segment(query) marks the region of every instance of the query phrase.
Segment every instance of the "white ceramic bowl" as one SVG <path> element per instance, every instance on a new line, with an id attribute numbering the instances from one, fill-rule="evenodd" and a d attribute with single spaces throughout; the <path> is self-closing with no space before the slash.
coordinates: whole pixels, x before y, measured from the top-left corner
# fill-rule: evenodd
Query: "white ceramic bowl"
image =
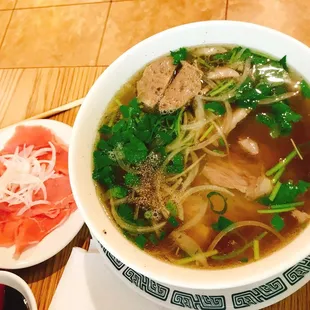
<path id="1" fill-rule="evenodd" d="M 287 55 L 288 64 L 294 68 L 309 81 L 310 77 L 310 51 L 308 47 L 293 38 L 271 29 L 252 24 L 228 21 L 211 21 L 194 23 L 173 28 L 155 35 L 136 45 L 121 56 L 101 75 L 92 88 L 86 98 L 75 122 L 69 153 L 69 169 L 74 197 L 85 221 L 95 236 L 111 253 L 133 269 L 157 281 L 175 286 L 199 289 L 216 289 L 236 287 L 258 282 L 285 270 L 301 260 L 310 253 L 310 226 L 306 229 L 290 244 L 273 254 L 257 262 L 240 267 L 226 270 L 197 270 L 175 266 L 156 259 L 142 251 L 125 239 L 105 213 L 96 195 L 95 188 L 92 178 L 92 153 L 100 120 L 109 102 L 122 85 L 128 81 L 130 77 L 145 65 L 153 60 L 178 48 L 209 44 L 231 44 L 242 45 L 271 55 L 277 58 Z"/>
<path id="2" fill-rule="evenodd" d="M 30 288 L 25 281 L 18 276 L 10 272 L 4 271 L 0 271 L 0 284 L 5 284 L 3 285 L 9 286 L 15 289 L 21 293 L 27 301 L 30 310 L 37 310 L 37 306 L 35 298 Z"/>

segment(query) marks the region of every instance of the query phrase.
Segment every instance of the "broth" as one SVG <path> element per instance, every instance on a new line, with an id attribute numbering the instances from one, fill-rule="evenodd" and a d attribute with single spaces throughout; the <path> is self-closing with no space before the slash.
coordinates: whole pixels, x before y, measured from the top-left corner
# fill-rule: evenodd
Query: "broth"
<path id="1" fill-rule="evenodd" d="M 204 46 L 190 49 L 182 48 L 149 64 L 129 80 L 113 98 L 103 118 L 99 131 L 100 136 L 94 150 L 94 170 L 93 177 L 97 185 L 98 194 L 107 206 L 106 210 L 111 218 L 128 239 L 153 256 L 178 265 L 199 268 L 221 268 L 237 266 L 260 259 L 284 246 L 307 226 L 310 216 L 310 198 L 308 190 L 310 183 L 309 151 L 310 125 L 309 85 L 291 69 L 287 69 L 285 57 L 279 61 L 242 47 Z M 288 160 L 281 161 L 289 154 Z"/>

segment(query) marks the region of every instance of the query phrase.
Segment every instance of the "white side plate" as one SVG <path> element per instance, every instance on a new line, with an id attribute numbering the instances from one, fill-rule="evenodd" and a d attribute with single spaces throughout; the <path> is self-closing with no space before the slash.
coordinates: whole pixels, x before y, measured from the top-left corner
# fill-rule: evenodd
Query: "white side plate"
<path id="1" fill-rule="evenodd" d="M 32 266 L 40 263 L 52 257 L 62 250 L 77 234 L 83 225 L 84 222 L 78 210 L 76 210 L 67 220 L 64 224 L 59 227 L 44 238 L 41 242 L 22 253 L 19 259 L 14 259 L 13 256 L 15 250 L 15 246 L 9 247 L 11 248 L 0 247 L 0 269 L 18 269 Z M 72 127 L 66 124 L 52 120 L 32 120 L 21 123 L 22 125 L 31 126 L 43 126 L 48 128 L 66 144 L 69 145 L 72 131 Z M 16 124 L 0 131 L 0 149 L 2 149 L 7 141 L 11 138 L 15 131 Z"/>

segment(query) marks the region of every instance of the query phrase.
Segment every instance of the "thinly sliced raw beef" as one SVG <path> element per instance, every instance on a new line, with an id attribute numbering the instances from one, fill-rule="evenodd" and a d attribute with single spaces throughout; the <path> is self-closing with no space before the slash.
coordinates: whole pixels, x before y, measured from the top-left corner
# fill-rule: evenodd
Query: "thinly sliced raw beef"
<path id="1" fill-rule="evenodd" d="M 70 214 L 72 210 L 62 210 L 58 216 L 53 219 L 47 217 L 43 215 L 33 217 L 24 219 L 18 230 L 17 236 L 15 240 L 15 245 L 16 247 L 14 256 L 18 258 L 22 252 L 30 246 L 37 244 L 47 235 L 66 221 Z"/>
<path id="2" fill-rule="evenodd" d="M 39 242 L 52 231 L 61 225 L 76 209 L 76 205 L 71 190 L 68 173 L 68 148 L 48 129 L 41 126 L 20 126 L 16 128 L 14 136 L 7 142 L 4 148 L 0 153 L 0 179 L 5 171 L 9 172 L 5 165 L 5 161 L 9 158 L 1 155 L 14 154 L 17 147 L 21 150 L 31 145 L 33 150 L 39 150 L 43 148 L 48 148 L 52 150 L 50 143 L 52 143 L 56 150 L 56 160 L 52 158 L 52 151 L 38 155 L 37 161 L 42 165 L 43 173 L 47 168 L 48 162 L 52 162 L 55 164 L 51 176 L 43 182 L 47 195 L 44 197 L 44 191 L 40 189 L 31 192 L 32 201 L 38 203 L 34 205 L 29 205 L 30 202 L 9 204 L 3 197 L 0 203 L 0 246 L 7 247 L 15 245 L 15 252 L 14 257 L 18 258 L 23 251 Z M 20 192 L 23 188 L 10 183 L 10 192 L 14 187 L 14 195 Z M 0 195 L 3 196 L 5 192 L 0 187 Z M 38 188 L 42 188 L 40 184 Z"/>

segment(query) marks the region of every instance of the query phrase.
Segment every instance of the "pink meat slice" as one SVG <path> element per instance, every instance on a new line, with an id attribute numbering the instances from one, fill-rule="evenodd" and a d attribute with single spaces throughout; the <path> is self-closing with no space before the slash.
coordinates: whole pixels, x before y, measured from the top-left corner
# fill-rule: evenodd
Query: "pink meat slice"
<path id="1" fill-rule="evenodd" d="M 54 218 L 50 218 L 43 215 L 39 215 L 34 217 L 24 219 L 21 225 L 19 226 L 18 233 L 15 240 L 15 250 L 14 257 L 17 258 L 21 255 L 21 253 L 30 247 L 35 245 L 39 243 L 42 239 L 66 221 L 70 214 L 70 210 L 62 210 L 59 215 Z"/>
<path id="2" fill-rule="evenodd" d="M 48 204 L 42 204 L 34 206 L 21 215 L 17 216 L 18 211 L 25 206 L 23 204 L 10 206 L 6 203 L 0 203 L 0 246 L 8 247 L 15 244 L 15 252 L 14 257 L 18 258 L 23 251 L 38 243 L 52 231 L 61 225 L 76 209 L 76 205 L 72 193 L 68 173 L 68 147 L 48 129 L 41 126 L 18 126 L 13 137 L 7 142 L 0 154 L 4 154 L 13 153 L 17 147 L 22 147 L 32 145 L 37 149 L 49 146 L 49 142 L 53 143 L 56 149 L 56 158 L 55 171 L 60 176 L 48 180 L 44 183 L 46 187 Z M 40 190 L 36 195 L 33 196 L 33 201 L 44 199 L 43 194 Z M 5 167 L 0 163 L 0 176 L 5 171 Z M 50 159 L 51 154 L 41 156 L 41 159 Z"/>

